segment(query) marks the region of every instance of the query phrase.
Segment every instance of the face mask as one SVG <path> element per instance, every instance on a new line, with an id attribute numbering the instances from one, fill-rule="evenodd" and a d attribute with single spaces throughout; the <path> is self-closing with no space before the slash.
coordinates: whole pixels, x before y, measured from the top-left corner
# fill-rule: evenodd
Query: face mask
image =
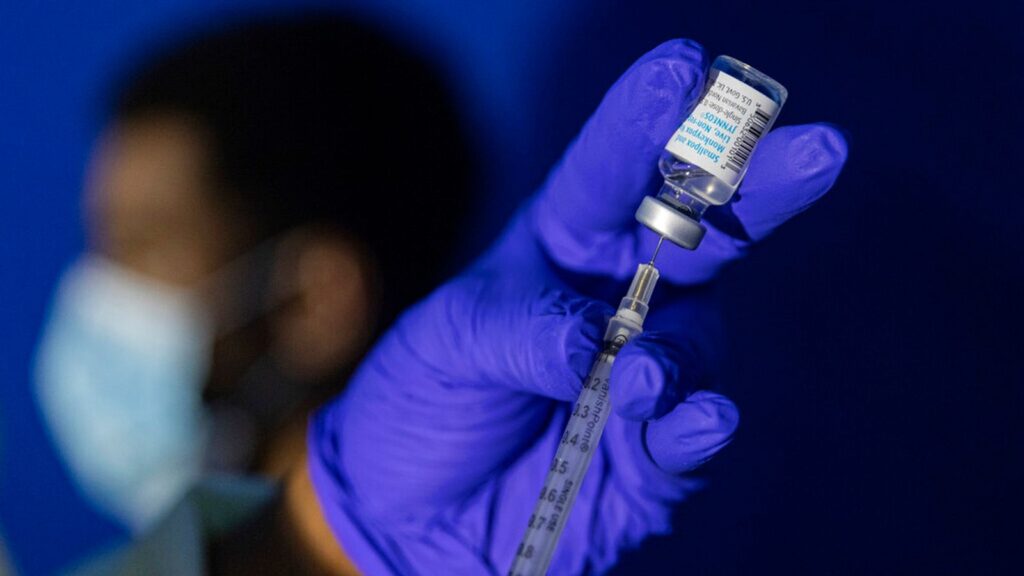
<path id="1" fill-rule="evenodd" d="M 195 295 L 157 283 L 97 256 L 86 255 L 62 276 L 37 355 L 35 379 L 38 400 L 59 452 L 88 499 L 138 534 L 172 508 L 199 476 L 206 433 L 200 395 L 209 367 L 212 332 Z"/>

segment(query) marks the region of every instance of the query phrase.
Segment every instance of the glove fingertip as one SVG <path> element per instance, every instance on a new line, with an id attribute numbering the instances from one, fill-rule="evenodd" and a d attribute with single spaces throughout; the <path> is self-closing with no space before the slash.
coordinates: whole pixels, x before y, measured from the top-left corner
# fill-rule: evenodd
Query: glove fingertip
<path id="1" fill-rule="evenodd" d="M 649 331 L 631 342 L 620 352 L 612 369 L 612 397 L 613 405 L 619 414 L 628 419 L 640 421 L 658 418 L 670 412 L 694 389 L 702 374 L 700 355 L 689 345 L 686 338 L 675 337 L 656 331 Z"/>
<path id="2" fill-rule="evenodd" d="M 649 424 L 646 435 L 647 444 L 650 455 L 661 468 L 672 473 L 682 473 L 698 467 L 731 442 L 739 423 L 739 410 L 731 400 L 714 392 L 698 391 L 667 415 Z"/>
<path id="3" fill-rule="evenodd" d="M 614 410 L 621 416 L 630 420 L 641 421 L 651 418 L 657 410 L 659 402 L 665 387 L 666 373 L 660 362 L 650 355 L 634 347 L 621 352 L 612 368 L 610 394 Z"/>
<path id="4" fill-rule="evenodd" d="M 540 370 L 533 377 L 547 396 L 562 400 L 571 400 L 577 395 L 595 357 L 598 352 L 602 333 L 601 329 L 608 315 L 608 307 L 592 301 L 560 295 L 546 306 L 547 310 L 542 314 L 543 320 L 537 325 L 531 338 L 534 344 L 531 364 Z"/>
<path id="5" fill-rule="evenodd" d="M 684 119 L 684 115 L 696 102 L 704 88 L 707 62 L 703 47 L 695 41 L 686 39 L 677 39 L 664 42 L 641 58 L 620 80 L 633 88 L 628 90 L 614 89 L 608 93 L 627 97 L 628 101 L 622 103 L 620 109 L 633 111 L 627 118 L 646 128 L 637 134 L 649 138 L 648 146 L 655 152 L 659 151 Z"/>
<path id="6" fill-rule="evenodd" d="M 659 44 L 636 61 L 635 66 L 650 73 L 656 73 L 659 67 L 663 67 L 673 72 L 675 76 L 687 94 L 694 92 L 693 96 L 699 96 L 703 88 L 703 76 L 708 68 L 708 56 L 699 42 L 685 38 L 676 38 Z"/>
<path id="7" fill-rule="evenodd" d="M 848 153 L 847 137 L 838 127 L 828 123 L 818 123 L 809 125 L 791 141 L 789 148 L 789 163 L 794 174 L 800 175 L 807 179 L 813 178 L 821 173 L 831 176 L 829 184 L 835 180 L 845 163 Z"/>
<path id="8" fill-rule="evenodd" d="M 846 162 L 848 149 L 846 137 L 841 130 L 831 124 L 819 123 L 805 125 L 781 127 L 770 132 L 758 146 L 733 210 L 752 241 L 760 241 L 787 220 L 811 206 L 831 188 Z"/>
<path id="9" fill-rule="evenodd" d="M 848 153 L 846 137 L 840 129 L 826 122 L 795 126 L 785 126 L 772 131 L 758 147 L 746 178 L 759 195 L 766 197 L 775 196 L 775 203 L 806 207 L 827 191 L 844 166 Z"/>

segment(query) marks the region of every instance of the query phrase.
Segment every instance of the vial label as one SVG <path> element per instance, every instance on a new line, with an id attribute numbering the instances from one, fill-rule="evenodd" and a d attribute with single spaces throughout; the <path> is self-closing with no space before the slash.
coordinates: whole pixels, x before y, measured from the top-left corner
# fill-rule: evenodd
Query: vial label
<path id="1" fill-rule="evenodd" d="M 697 166 L 731 186 L 738 184 L 755 146 L 778 112 L 779 106 L 768 97 L 734 77 L 719 71 L 701 100 L 691 114 L 675 133 L 666 146 L 666 150 L 681 160 Z"/>

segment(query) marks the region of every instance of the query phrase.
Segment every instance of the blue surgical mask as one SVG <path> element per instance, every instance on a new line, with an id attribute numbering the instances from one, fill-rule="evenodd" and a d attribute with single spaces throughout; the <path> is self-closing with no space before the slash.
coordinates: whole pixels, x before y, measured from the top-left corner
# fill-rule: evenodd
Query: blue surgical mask
<path id="1" fill-rule="evenodd" d="M 149 527 L 178 501 L 199 476 L 206 429 L 200 395 L 209 370 L 212 330 L 196 295 L 155 282 L 99 256 L 86 255 L 62 276 L 37 355 L 35 379 L 37 398 L 60 455 L 89 501 L 137 534 Z"/>

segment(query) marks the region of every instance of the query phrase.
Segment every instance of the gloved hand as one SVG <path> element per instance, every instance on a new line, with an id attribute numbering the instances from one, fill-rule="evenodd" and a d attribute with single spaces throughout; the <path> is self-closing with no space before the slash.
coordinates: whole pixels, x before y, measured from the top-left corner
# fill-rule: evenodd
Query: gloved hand
<path id="1" fill-rule="evenodd" d="M 631 216 L 644 194 L 655 191 L 656 157 L 702 90 L 705 61 L 701 48 L 693 42 L 672 41 L 645 55 L 615 84 L 539 194 L 526 205 L 494 248 L 476 264 L 405 314 L 370 353 L 343 395 L 318 413 L 309 429 L 310 472 L 322 511 L 349 557 L 367 574 L 501 574 L 509 568 L 565 424 L 570 407 L 595 356 L 611 307 L 590 297 L 611 283 L 619 290 L 606 298 L 616 303 L 637 263 L 647 259 L 656 238 L 640 229 Z M 823 125 L 776 129 L 760 144 L 734 209 L 721 211 L 696 254 L 669 247 L 659 259 L 665 296 L 655 301 L 644 333 L 620 351 L 610 378 L 612 414 L 551 566 L 555 574 L 607 571 L 622 551 L 652 534 L 668 532 L 671 508 L 698 484 L 680 474 L 702 463 L 729 441 L 737 423 L 738 411 L 726 397 L 699 388 L 707 381 L 717 348 L 718 324 L 712 293 L 700 284 L 789 217 L 807 207 L 830 187 L 846 158 L 845 144 L 837 131 Z"/>

